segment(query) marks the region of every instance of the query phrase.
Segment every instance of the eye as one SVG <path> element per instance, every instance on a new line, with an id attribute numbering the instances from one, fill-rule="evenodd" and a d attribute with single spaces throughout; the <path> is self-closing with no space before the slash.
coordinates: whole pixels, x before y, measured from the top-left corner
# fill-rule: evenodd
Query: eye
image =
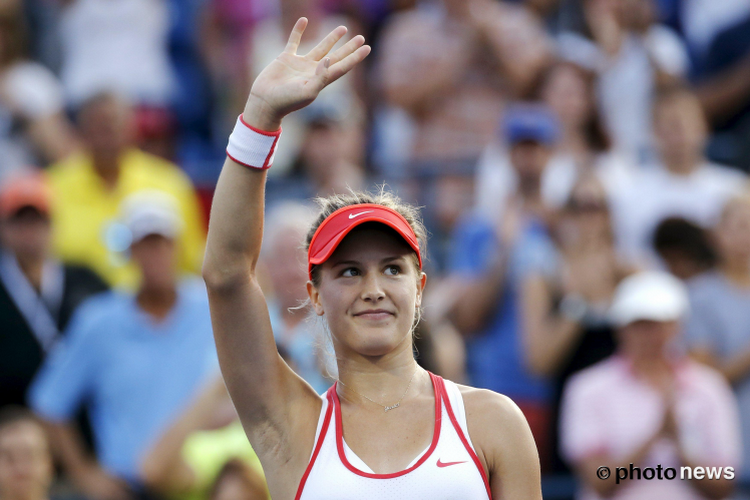
<path id="1" fill-rule="evenodd" d="M 353 267 L 348 267 L 350 268 L 346 268 L 342 271 L 341 276 L 346 277 L 353 277 L 359 275 L 359 270 Z"/>
<path id="2" fill-rule="evenodd" d="M 400 274 L 401 272 L 401 267 L 397 265 L 390 265 L 386 267 L 385 272 L 386 275 L 394 276 Z"/>

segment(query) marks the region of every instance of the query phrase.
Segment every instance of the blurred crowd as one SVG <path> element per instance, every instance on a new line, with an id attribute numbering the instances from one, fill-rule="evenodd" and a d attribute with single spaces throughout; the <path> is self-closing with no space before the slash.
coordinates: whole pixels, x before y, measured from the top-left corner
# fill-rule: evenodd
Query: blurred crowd
<path id="1" fill-rule="evenodd" d="M 424 309 L 414 345 L 420 364 L 451 380 L 501 392 L 514 400 L 527 417 L 539 448 L 546 499 L 657 499 L 750 498 L 750 0 L 46 0 L 2 0 L 0 12 L 0 500 L 266 499 L 268 495 L 259 461 L 244 436 L 218 370 L 205 289 L 199 277 L 212 190 L 223 162 L 225 143 L 255 76 L 281 51 L 297 18 L 310 19 L 301 52 L 341 23 L 364 35 L 374 50 L 362 66 L 324 90 L 313 105 L 286 118 L 274 167 L 269 171 L 265 232 L 260 273 L 280 354 L 321 394 L 337 377 L 326 326 L 305 311 L 306 256 L 300 246 L 316 213 L 315 196 L 384 187 L 421 208 L 430 236 Z M 597 479 L 596 467 L 632 463 L 641 467 L 730 466 L 737 471 L 735 480 L 613 482 Z"/>

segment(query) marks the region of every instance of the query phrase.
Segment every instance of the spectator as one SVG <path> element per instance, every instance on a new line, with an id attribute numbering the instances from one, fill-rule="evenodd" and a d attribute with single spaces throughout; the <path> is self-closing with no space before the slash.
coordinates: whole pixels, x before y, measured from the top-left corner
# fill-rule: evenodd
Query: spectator
<path id="1" fill-rule="evenodd" d="M 26 51 L 26 27 L 23 19 L 21 2 L 5 2 L 0 8 L 0 94 L 0 185 L 9 173 L 36 164 L 44 164 L 62 160 L 77 148 L 78 144 L 72 127 L 64 113 L 64 99 L 62 89 L 56 77 L 49 69 L 28 59 Z"/>
<path id="2" fill-rule="evenodd" d="M 505 100 L 520 96 L 528 91 L 547 61 L 550 47 L 538 19 L 522 6 L 490 1 L 468 2 L 461 0 L 442 0 L 433 8 L 419 8 L 394 15 L 382 38 L 382 82 L 386 101 L 407 111 L 417 123 L 412 159 L 418 161 L 450 161 L 475 159 L 490 140 Z"/>
<path id="3" fill-rule="evenodd" d="M 345 193 L 349 190 L 360 190 L 365 188 L 364 171 L 360 164 L 363 160 L 363 136 L 358 119 L 347 116 L 347 111 L 340 106 L 320 104 L 314 104 L 299 113 L 306 123 L 306 132 L 300 148 L 299 169 L 311 186 L 311 196 L 327 196 L 337 193 Z"/>
<path id="4" fill-rule="evenodd" d="M 537 94 L 541 100 L 555 116 L 559 128 L 558 139 L 554 144 L 554 152 L 544 173 L 542 181 L 542 191 L 545 202 L 552 207 L 561 208 L 568 200 L 572 187 L 580 175 L 593 172 L 600 178 L 609 193 L 621 191 L 631 183 L 635 167 L 621 155 L 611 150 L 611 141 L 598 110 L 596 99 L 595 74 L 576 64 L 561 61 L 554 64 L 543 73 Z M 505 144 L 497 139 L 486 148 L 478 166 L 477 194 L 478 204 L 492 212 L 497 209 L 497 195 L 515 182 L 509 162 Z"/>
<path id="5" fill-rule="evenodd" d="M 621 1 L 599 0 L 584 0 L 583 7 L 585 23 L 582 31 L 585 35 L 565 33 L 561 36 L 560 47 L 563 57 L 574 59 L 599 71 L 598 94 L 603 117 L 608 131 L 618 152 L 627 156 L 630 161 L 641 163 L 648 158 L 652 149 L 651 136 L 651 106 L 652 96 L 658 84 L 680 79 L 685 76 L 689 68 L 687 50 L 677 34 L 665 26 L 656 23 L 653 0 L 631 0 Z"/>
<path id="6" fill-rule="evenodd" d="M 209 500 L 266 500 L 268 496 L 267 488 L 263 479 L 257 472 L 242 461 L 234 460 L 227 462 L 220 472 L 208 497 Z"/>
<path id="7" fill-rule="evenodd" d="M 745 16 L 729 17 L 733 24 L 718 34 L 709 47 L 705 62 L 697 78 L 698 82 L 697 92 L 713 128 L 713 135 L 709 150 L 710 156 L 718 161 L 723 161 L 738 167 L 746 172 L 750 171 L 750 1 L 741 0 L 745 5 Z M 695 2 L 711 6 L 709 2 Z"/>
<path id="8" fill-rule="evenodd" d="M 169 498 L 202 499 L 208 497 L 213 484 L 220 481 L 224 465 L 229 461 L 237 460 L 251 469 L 248 474 L 259 478 L 258 487 L 265 491 L 265 483 L 260 462 L 248 441 L 224 385 L 223 379 L 219 377 L 208 385 L 194 402 L 156 441 L 141 462 L 141 476 L 149 488 Z M 267 499 L 267 492 L 262 498 Z"/>
<path id="9" fill-rule="evenodd" d="M 498 220 L 502 217 L 503 211 L 515 194 L 536 185 L 535 176 L 541 175 L 538 210 L 553 210 L 565 203 L 559 200 L 562 191 L 569 191 L 572 184 L 565 179 L 571 186 L 559 188 L 563 179 L 550 177 L 549 170 L 554 167 L 556 147 L 560 139 L 560 129 L 559 122 L 550 108 L 540 104 L 514 104 L 506 109 L 501 127 L 503 136 L 501 140 L 503 147 L 496 143 L 488 147 L 480 164 L 477 176 L 476 208 L 491 219 Z M 519 158 L 523 163 L 525 157 L 531 158 L 536 155 L 534 162 L 538 164 L 527 172 L 518 162 Z M 523 186 L 527 181 L 530 186 Z"/>
<path id="10" fill-rule="evenodd" d="M 552 407 L 554 418 L 550 431 L 552 436 L 556 438 L 559 406 L 563 386 L 573 374 L 613 354 L 615 347 L 614 333 L 606 315 L 616 286 L 631 270 L 617 257 L 614 247 L 606 193 L 600 182 L 591 174 L 578 180 L 557 222 L 555 231 L 559 254 L 558 267 L 552 276 L 537 271 L 529 273 L 522 282 L 520 297 L 522 316 L 522 344 L 528 369 L 532 373 L 553 378 Z M 563 464 L 555 454 L 554 469 L 564 469 Z M 556 450 L 555 439 L 550 439 Z"/>
<path id="11" fill-rule="evenodd" d="M 519 179 L 517 193 L 507 197 L 499 220 L 492 220 L 481 214 L 470 214 L 459 222 L 453 238 L 453 259 L 450 279 L 456 283 L 451 291 L 457 298 L 452 304 L 450 317 L 458 330 L 465 335 L 467 344 L 467 371 L 472 385 L 508 395 L 521 408 L 530 424 L 544 467 L 549 464 L 549 400 L 551 389 L 549 378 L 534 375 L 527 367 L 521 331 L 520 288 L 523 278 L 532 273 L 548 277 L 557 269 L 558 255 L 547 229 L 549 210 L 542 201 L 541 179 L 551 153 L 547 145 L 549 130 L 544 120 L 536 120 L 537 113 L 525 116 L 532 119 L 517 122 L 508 128 L 511 162 Z"/>
<path id="12" fill-rule="evenodd" d="M 0 407 L 25 404 L 26 390 L 48 351 L 59 338 L 74 311 L 82 301 L 92 294 L 106 290 L 106 285 L 94 273 L 83 267 L 64 265 L 50 256 L 51 231 L 49 213 L 51 199 L 49 187 L 40 174 L 28 174 L 10 180 L 0 188 L 0 238 L 2 245 L 0 252 L 0 324 L 2 328 L 0 335 Z"/>
<path id="13" fill-rule="evenodd" d="M 205 289 L 197 280 L 177 281 L 176 240 L 181 223 L 175 200 L 160 192 L 135 193 L 125 201 L 123 210 L 125 225 L 132 235 L 131 256 L 141 270 L 143 278 L 136 295 L 114 292 L 92 299 L 80 308 L 71 322 L 65 339 L 45 362 L 30 390 L 30 405 L 50 425 L 53 440 L 65 470 L 82 493 L 95 500 L 131 498 L 134 493 L 143 493 L 138 467 L 139 460 L 167 425 L 174 420 L 218 367 L 213 342 Z M 81 405 L 88 405 L 97 453 L 96 459 L 86 455 L 71 419 Z"/>
<path id="14" fill-rule="evenodd" d="M 491 140 L 505 103 L 528 94 L 549 59 L 551 46 L 539 19 L 523 5 L 485 0 L 470 2 L 463 0 L 442 0 L 422 5 L 412 10 L 394 14 L 380 38 L 380 78 L 386 109 L 382 110 L 377 121 L 376 137 L 388 138 L 405 144 L 384 141 L 376 146 L 381 149 L 403 150 L 406 158 L 399 162 L 389 157 L 387 163 L 405 164 L 396 174 L 408 196 L 430 208 L 425 217 L 435 240 L 448 235 L 463 212 L 473 206 L 475 165 L 483 150 Z M 439 252 L 433 252 L 439 266 L 444 259 Z"/>
<path id="15" fill-rule="evenodd" d="M 364 131 L 361 127 L 361 120 L 352 116 L 352 112 L 339 103 L 316 103 L 299 112 L 298 120 L 303 126 L 304 130 L 298 156 L 286 176 L 268 178 L 266 198 L 270 204 L 279 199 L 308 199 L 313 197 L 347 193 L 351 189 L 365 189 L 365 173 L 362 164 L 364 157 Z"/>
<path id="16" fill-rule="evenodd" d="M 55 198 L 52 212 L 54 248 L 59 257 L 66 261 L 88 265 L 112 285 L 135 288 L 138 281 L 138 269 L 123 253 L 128 244 L 127 233 L 117 221 L 118 208 L 125 197 L 141 189 L 156 189 L 164 191 L 178 200 L 180 215 L 185 224 L 177 242 L 179 270 L 196 273 L 200 268 L 204 242 L 204 225 L 196 195 L 188 178 L 174 165 L 137 149 L 132 146 L 132 116 L 129 106 L 112 94 L 100 94 L 86 102 L 79 113 L 79 124 L 86 150 L 52 167 L 49 175 Z"/>
<path id="17" fill-rule="evenodd" d="M 742 190 L 747 181 L 746 176 L 736 171 L 708 162 L 704 155 L 707 133 L 707 125 L 699 102 L 693 93 L 683 88 L 671 88 L 659 93 L 656 99 L 654 113 L 654 126 L 662 165 L 643 171 L 637 176 L 630 189 L 626 190 L 615 199 L 615 224 L 618 246 L 627 257 L 635 261 L 653 260 L 649 243 L 654 230 L 660 221 L 671 216 L 683 217 L 704 227 L 709 227 L 715 223 L 725 202 L 733 195 Z"/>
<path id="18" fill-rule="evenodd" d="M 738 467 L 741 452 L 737 403 L 726 380 L 716 371 L 677 354 L 674 348 L 681 329 L 680 322 L 687 312 L 689 304 L 685 286 L 673 276 L 659 272 L 644 272 L 626 278 L 615 291 L 611 313 L 617 330 L 618 348 L 617 354 L 573 376 L 565 388 L 561 421 L 561 444 L 565 457 L 575 469 L 582 485 L 578 498 L 590 500 L 603 498 L 640 500 L 725 498 L 732 490 L 733 482 L 724 477 L 698 480 L 636 480 L 615 482 L 615 474 L 605 481 L 597 477 L 597 467 L 628 467 L 631 463 L 643 470 L 648 467 L 674 468 L 678 474 L 681 467 Z"/>
<path id="19" fill-rule="evenodd" d="M 77 108 L 106 89 L 115 91 L 135 103 L 159 107 L 168 106 L 173 96 L 175 84 L 167 52 L 167 43 L 170 25 L 168 6 L 166 0 L 123 0 L 113 4 L 105 0 L 65 0 L 59 23 L 62 58 L 61 77 L 67 101 L 72 107 Z"/>
<path id="20" fill-rule="evenodd" d="M 715 251 L 704 229 L 696 224 L 685 219 L 677 217 L 671 217 L 661 221 L 654 232 L 653 247 L 670 273 L 682 280 L 687 281 L 698 275 L 711 269 L 716 263 Z"/>
<path id="21" fill-rule="evenodd" d="M 0 412 L 0 497 L 4 500 L 46 500 L 50 498 L 49 491 L 54 473 L 51 451 L 44 428 L 31 412 L 21 407 L 5 407 Z"/>
<path id="22" fill-rule="evenodd" d="M 203 10 L 201 33 L 202 50 L 205 62 L 217 94 L 215 101 L 222 108 L 219 113 L 232 120 L 236 119 L 234 110 L 242 108 L 247 97 L 247 91 L 252 85 L 252 48 L 253 31 L 259 21 L 277 13 L 278 6 L 275 0 L 208 0 Z"/>
<path id="23" fill-rule="evenodd" d="M 743 448 L 746 457 L 750 456 L 750 199 L 746 193 L 740 197 L 732 199 L 727 205 L 715 230 L 719 261 L 718 268 L 690 281 L 690 293 L 692 313 L 687 324 L 687 338 L 690 349 L 697 358 L 710 364 L 722 372 L 733 386 L 739 402 L 743 431 Z M 744 480 L 750 479 L 750 465 L 746 461 L 740 477 Z"/>
<path id="24" fill-rule="evenodd" d="M 263 269 L 269 276 L 270 288 L 267 298 L 272 328 L 277 345 L 286 352 L 296 372 L 320 394 L 329 388 L 337 372 L 334 361 L 325 355 L 332 350 L 332 346 L 314 318 L 310 318 L 299 308 L 307 301 L 306 286 L 308 278 L 305 252 L 302 245 L 316 213 L 309 207 L 298 203 L 288 202 L 272 209 L 267 216 L 267 227 L 261 255 Z"/>

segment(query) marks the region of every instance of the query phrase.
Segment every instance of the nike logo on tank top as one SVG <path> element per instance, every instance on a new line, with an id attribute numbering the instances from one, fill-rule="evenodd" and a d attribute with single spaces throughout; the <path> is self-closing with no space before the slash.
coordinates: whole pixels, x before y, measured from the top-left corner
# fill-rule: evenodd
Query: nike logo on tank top
<path id="1" fill-rule="evenodd" d="M 299 485 L 295 500 L 484 500 L 492 498 L 488 481 L 469 438 L 462 396 L 458 387 L 452 382 L 430 373 L 435 395 L 435 421 L 433 437 L 430 446 L 403 471 L 387 474 L 376 474 L 347 446 L 343 439 L 340 404 L 334 385 L 327 393 L 321 411 L 312 456 Z"/>

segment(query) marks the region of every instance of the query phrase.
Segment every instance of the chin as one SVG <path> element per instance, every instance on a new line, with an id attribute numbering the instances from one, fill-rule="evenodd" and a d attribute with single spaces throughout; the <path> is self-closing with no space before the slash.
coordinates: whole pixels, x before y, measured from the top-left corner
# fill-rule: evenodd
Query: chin
<path id="1" fill-rule="evenodd" d="M 395 332 L 390 328 L 359 328 L 357 332 L 350 339 L 349 347 L 362 356 L 374 357 L 383 356 L 392 352 L 398 348 L 404 342 L 404 336 Z"/>

